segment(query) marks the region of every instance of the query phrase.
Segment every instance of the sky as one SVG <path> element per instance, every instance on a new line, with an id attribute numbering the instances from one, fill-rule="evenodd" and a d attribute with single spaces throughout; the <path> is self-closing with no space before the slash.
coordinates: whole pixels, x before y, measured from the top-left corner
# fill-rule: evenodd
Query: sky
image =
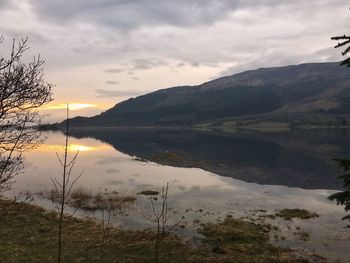
<path id="1" fill-rule="evenodd" d="M 23 59 L 29 61 L 34 56 L 39 54 L 45 60 L 44 69 L 46 80 L 54 85 L 54 101 L 43 111 L 50 115 L 50 120 L 60 120 L 64 118 L 64 106 L 67 102 L 72 105 L 71 115 L 91 116 L 99 113 L 126 99 L 164 88 L 185 85 L 196 85 L 223 76 L 230 75 L 250 69 L 314 62 L 338 61 L 342 59 L 340 51 L 333 48 L 336 43 L 329 39 L 333 36 L 349 33 L 348 23 L 350 19 L 349 0 L 175 0 L 6 0 L 0 0 L 0 34 L 6 38 L 0 46 L 0 57 L 7 57 L 12 39 L 29 38 L 30 48 Z"/>

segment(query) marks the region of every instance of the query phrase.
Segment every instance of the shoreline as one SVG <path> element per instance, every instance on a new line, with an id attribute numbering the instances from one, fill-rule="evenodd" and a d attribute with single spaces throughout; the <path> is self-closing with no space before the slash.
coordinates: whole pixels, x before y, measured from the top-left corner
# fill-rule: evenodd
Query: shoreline
<path id="1" fill-rule="evenodd" d="M 302 251 L 296 251 L 272 245 L 269 234 L 273 227 L 267 224 L 251 222 L 241 219 L 236 219 L 231 216 L 228 216 L 220 222 L 201 224 L 198 230 L 204 237 L 195 247 L 187 240 L 180 236 L 172 233 L 167 234 L 162 241 L 162 247 L 160 252 L 161 262 L 184 262 L 183 260 L 190 262 L 246 262 L 253 259 L 262 262 L 315 262 L 315 255 L 304 255 Z M 101 230 L 101 223 L 88 219 L 80 219 L 66 215 L 64 221 L 65 235 L 64 250 L 67 258 L 76 259 L 85 257 L 92 262 L 99 259 L 103 262 L 110 262 L 116 259 L 124 259 L 121 262 L 139 262 L 152 262 L 155 237 L 155 232 L 149 229 L 137 230 L 128 230 L 118 227 L 113 227 L 106 242 L 102 247 L 99 235 Z M 55 252 L 57 214 L 34 205 L 16 203 L 9 201 L 0 200 L 0 209 L 9 211 L 6 215 L 4 222 L 0 227 L 1 236 L 0 241 L 0 259 L 13 259 L 28 260 L 25 262 L 39 262 L 43 259 L 55 259 Z M 17 254 L 13 254 L 14 250 L 18 250 Z"/>

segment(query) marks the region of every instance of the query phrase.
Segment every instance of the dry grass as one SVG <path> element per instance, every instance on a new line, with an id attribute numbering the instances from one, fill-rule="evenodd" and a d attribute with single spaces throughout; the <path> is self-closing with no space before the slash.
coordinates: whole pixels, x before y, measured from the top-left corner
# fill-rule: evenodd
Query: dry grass
<path id="1" fill-rule="evenodd" d="M 63 262 L 153 262 L 153 250 L 155 233 L 148 231 L 126 231 L 115 228 L 112 229 L 104 245 L 103 253 L 101 253 L 102 225 L 90 220 L 84 220 L 71 217 L 64 217 L 63 256 Z M 30 205 L 19 206 L 18 204 L 8 201 L 0 200 L 0 208 L 7 211 L 6 216 L 1 215 L 0 222 L 0 262 L 56 262 L 57 248 L 57 234 L 58 218 L 56 213 L 52 212 L 48 212 L 38 207 Z M 169 236 L 165 238 L 160 254 L 162 262 L 175 262 L 170 258 L 179 258 L 179 262 L 185 262 L 186 259 L 191 257 L 192 250 L 184 245 L 179 238 L 173 236 Z"/>
<path id="2" fill-rule="evenodd" d="M 305 219 L 309 219 L 317 217 L 319 217 L 320 216 L 316 213 L 303 209 L 296 208 L 294 209 L 284 209 L 275 214 L 278 217 L 280 217 L 286 220 L 290 220 L 294 218 Z"/>
<path id="3" fill-rule="evenodd" d="M 92 200 L 93 196 L 93 194 L 89 191 L 82 187 L 78 187 L 80 188 L 73 189 L 73 190 L 70 196 L 70 200 L 69 204 L 72 206 L 77 208 L 81 208 L 88 207 L 91 200 Z"/>
<path id="4" fill-rule="evenodd" d="M 107 210 L 119 210 L 126 209 L 136 201 L 136 197 L 127 195 L 123 196 L 116 192 L 107 192 L 94 194 L 90 191 L 82 187 L 80 187 L 73 190 L 68 198 L 68 205 L 75 208 L 87 211 Z M 38 196 L 49 200 L 55 204 L 59 202 L 59 196 L 55 190 L 52 190 L 48 192 L 41 192 L 37 193 Z"/>
<path id="5" fill-rule="evenodd" d="M 230 218 L 221 223 L 203 225 L 201 233 L 205 235 L 204 243 L 196 249 L 186 243 L 179 237 L 172 235 L 166 235 L 160 248 L 160 262 L 166 263 L 171 262 L 177 263 L 190 262 L 196 263 L 201 262 L 216 262 L 221 263 L 225 262 L 246 263 L 250 262 L 263 263 L 284 263 L 307 262 L 294 256 L 290 251 L 272 246 L 269 242 L 268 229 L 263 226 Z M 26 204 L 20 206 L 13 202 L 0 200 L 0 211 L 6 211 L 5 215 L 0 217 L 0 262 L 55 262 L 57 249 L 57 232 L 58 218 L 56 213 L 46 211 L 38 207 Z M 93 221 L 64 217 L 64 229 L 63 262 L 146 262 L 153 262 L 154 242 L 157 234 L 150 231 L 132 231 L 113 228 L 104 244 L 103 253 L 101 253 L 101 242 L 102 226 Z"/>
<path id="6" fill-rule="evenodd" d="M 285 220 L 292 220 L 293 218 L 297 218 L 305 220 L 305 219 L 309 219 L 319 217 L 319 216 L 317 213 L 313 212 L 303 209 L 296 208 L 294 209 L 283 209 L 274 214 L 271 214 L 259 215 L 260 218 L 268 218 L 273 220 L 277 218 L 278 217 L 282 218 Z"/>
<path id="7" fill-rule="evenodd" d="M 132 204 L 136 201 L 136 197 L 134 196 L 122 196 L 117 193 L 113 192 L 115 193 L 99 193 L 97 194 L 93 197 L 92 206 L 99 210 L 105 209 L 107 207 L 113 210 L 119 210 L 127 208 L 128 206 Z"/>
<path id="8" fill-rule="evenodd" d="M 303 262 L 308 262 L 306 259 L 298 258 L 287 249 L 278 248 L 270 244 L 269 239 L 269 231 L 271 227 L 235 219 L 231 218 L 226 218 L 223 222 L 215 224 L 206 224 L 199 231 L 206 236 L 205 242 L 211 247 L 213 253 L 220 254 L 222 258 L 225 258 L 226 262 L 256 262 L 263 263 L 282 262 L 286 263 Z"/>
<path id="9" fill-rule="evenodd" d="M 154 196 L 159 194 L 160 193 L 159 191 L 149 190 L 144 190 L 146 191 L 142 191 L 137 194 L 139 195 L 143 195 L 150 196 L 148 195 Z"/>

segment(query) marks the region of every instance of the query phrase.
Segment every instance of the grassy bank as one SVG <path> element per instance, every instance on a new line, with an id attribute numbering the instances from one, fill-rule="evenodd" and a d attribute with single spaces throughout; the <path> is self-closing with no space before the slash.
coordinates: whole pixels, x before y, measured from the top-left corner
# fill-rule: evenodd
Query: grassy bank
<path id="1" fill-rule="evenodd" d="M 298 259 L 291 251 L 273 246 L 269 243 L 268 229 L 264 226 L 231 218 L 227 218 L 222 222 L 215 224 L 204 224 L 199 230 L 204 236 L 202 243 L 196 247 L 185 243 L 183 239 L 174 235 L 167 235 L 161 243 L 160 252 L 160 262 L 284 262 L 307 262 L 306 260 Z M 56 213 L 47 211 L 38 207 L 26 204 L 20 204 L 9 201 L 0 200 L 0 262 L 55 262 L 57 243 L 57 229 L 58 219 Z M 78 219 L 71 217 L 64 217 L 64 262 L 153 262 L 154 244 L 156 233 L 147 230 L 141 231 L 124 230 L 114 227 L 104 242 L 102 242 L 102 226 L 93 221 Z"/>

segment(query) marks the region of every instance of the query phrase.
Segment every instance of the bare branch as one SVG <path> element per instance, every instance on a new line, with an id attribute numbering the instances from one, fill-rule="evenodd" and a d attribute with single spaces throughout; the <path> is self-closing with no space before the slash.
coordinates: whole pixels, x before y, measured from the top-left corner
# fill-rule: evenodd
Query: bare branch
<path id="1" fill-rule="evenodd" d="M 78 181 L 82 175 L 83 171 L 71 182 L 71 176 L 73 168 L 76 162 L 77 158 L 79 154 L 79 151 L 76 152 L 72 159 L 68 162 L 69 152 L 68 154 L 69 142 L 69 105 L 67 105 L 66 118 L 66 122 L 65 143 L 64 148 L 63 159 L 62 160 L 57 152 L 56 155 L 59 162 L 63 169 L 62 174 L 60 178 L 60 183 L 56 178 L 51 180 L 57 193 L 58 193 L 57 207 L 59 214 L 58 237 L 58 252 L 57 256 L 58 258 L 58 262 L 60 263 L 62 258 L 62 247 L 63 239 L 62 241 L 63 227 L 63 218 L 66 204 L 69 203 L 71 192 L 74 186 Z"/>
<path id="2" fill-rule="evenodd" d="M 44 78 L 42 66 L 44 62 L 38 57 L 34 58 L 32 62 L 26 63 L 22 62 L 22 55 L 29 49 L 27 37 L 17 42 L 13 39 L 11 50 L 8 58 L 0 57 L 0 196 L 2 191 L 8 189 L 14 177 L 20 172 L 23 165 L 23 160 L 22 153 L 34 149 L 43 142 L 39 129 L 32 128 L 40 124 L 42 116 L 38 113 L 38 108 L 51 101 L 51 94 L 52 84 L 47 83 Z M 0 36 L 0 43 L 4 42 L 4 38 Z"/>
<path id="3" fill-rule="evenodd" d="M 64 165 L 62 161 L 57 152 L 56 151 L 56 155 L 58 160 L 61 165 L 61 166 L 65 166 Z"/>
<path id="4" fill-rule="evenodd" d="M 174 229 L 179 226 L 184 219 L 184 216 L 174 224 L 172 226 L 168 226 L 168 216 L 169 214 L 168 199 L 169 183 L 167 183 L 165 187 L 163 185 L 160 197 L 156 199 L 153 195 L 149 198 L 151 206 L 153 216 L 149 216 L 142 214 L 145 219 L 151 222 L 156 224 L 156 235 L 154 251 L 154 262 L 159 263 L 159 249 L 162 239 L 166 236 L 166 232 L 170 231 Z"/>
<path id="5" fill-rule="evenodd" d="M 338 44 L 334 47 L 336 48 L 348 46 L 342 53 L 341 51 L 342 56 L 343 56 L 347 55 L 350 51 L 350 36 L 346 35 L 342 35 L 344 36 L 336 36 L 331 38 L 331 40 L 335 40 L 337 41 L 342 40 L 342 42 L 336 43 Z M 345 58 L 341 63 L 341 65 L 345 65 L 349 67 L 350 67 L 350 58 Z"/>

